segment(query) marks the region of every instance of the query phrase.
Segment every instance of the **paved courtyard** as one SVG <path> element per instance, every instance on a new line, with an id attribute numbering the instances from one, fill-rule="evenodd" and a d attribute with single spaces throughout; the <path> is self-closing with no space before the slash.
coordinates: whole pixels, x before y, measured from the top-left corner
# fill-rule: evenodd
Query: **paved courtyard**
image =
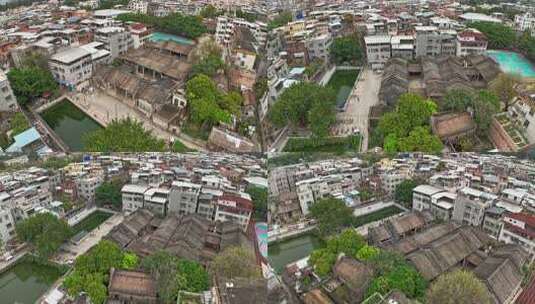
<path id="1" fill-rule="evenodd" d="M 81 108 L 94 119 L 105 126 L 114 119 L 121 119 L 129 117 L 142 122 L 145 129 L 151 130 L 154 135 L 168 142 L 177 137 L 189 148 L 195 149 L 201 151 L 205 150 L 205 148 L 187 138 L 183 135 L 178 136 L 160 128 L 153 124 L 149 119 L 112 96 L 106 94 L 99 90 L 96 90 L 91 93 L 81 93 L 71 96 L 72 101 Z"/>
<path id="2" fill-rule="evenodd" d="M 368 147 L 368 141 L 369 137 L 368 130 L 368 119 L 370 108 L 379 103 L 378 95 L 381 79 L 381 75 L 374 72 L 367 68 L 362 71 L 359 77 L 359 81 L 351 93 L 347 102 L 346 111 L 337 114 L 337 122 L 333 129 L 334 135 L 342 136 L 345 135 L 350 135 L 355 131 L 359 130 L 363 136 L 362 151 L 367 151 Z"/>

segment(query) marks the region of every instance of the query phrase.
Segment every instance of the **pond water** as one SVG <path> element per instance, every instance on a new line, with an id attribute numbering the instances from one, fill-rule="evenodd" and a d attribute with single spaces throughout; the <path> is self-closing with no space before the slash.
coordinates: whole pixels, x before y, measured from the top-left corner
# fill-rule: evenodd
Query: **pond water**
<path id="1" fill-rule="evenodd" d="M 358 76 L 359 72 L 358 70 L 338 70 L 334 72 L 326 86 L 332 87 L 335 91 L 337 95 L 336 100 L 336 104 L 338 108 L 343 109 L 348 98 L 354 86 L 356 80 Z"/>
<path id="2" fill-rule="evenodd" d="M 520 54 L 514 52 L 498 50 L 490 50 L 486 53 L 499 64 L 501 70 L 507 73 L 519 74 L 520 76 L 527 77 L 535 77 L 535 69 L 533 65 L 530 61 Z"/>
<path id="3" fill-rule="evenodd" d="M 183 37 L 175 35 L 159 32 L 155 32 L 153 33 L 152 33 L 149 39 L 150 40 L 154 42 L 171 41 L 184 45 L 194 45 L 195 43 L 193 40 Z"/>
<path id="4" fill-rule="evenodd" d="M 98 130 L 103 128 L 98 123 L 69 101 L 69 100 L 65 99 L 55 104 L 41 113 L 42 117 L 54 131 L 65 143 L 73 152 L 82 151 L 84 146 L 83 144 L 82 137 L 87 133 Z"/>
<path id="5" fill-rule="evenodd" d="M 32 304 L 44 294 L 62 274 L 60 270 L 52 266 L 46 266 L 23 259 L 7 271 L 0 274 L 0 303 L 5 304 Z"/>
<path id="6" fill-rule="evenodd" d="M 288 264 L 304 258 L 309 255 L 310 255 L 313 250 L 321 247 L 322 243 L 321 239 L 312 234 L 305 234 L 298 237 L 285 240 L 269 244 L 268 253 L 270 265 L 279 273 L 283 271 L 284 267 Z"/>

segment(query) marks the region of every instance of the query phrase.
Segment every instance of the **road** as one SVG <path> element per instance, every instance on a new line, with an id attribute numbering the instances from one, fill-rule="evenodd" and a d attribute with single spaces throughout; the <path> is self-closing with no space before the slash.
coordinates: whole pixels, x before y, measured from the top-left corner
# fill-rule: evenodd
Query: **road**
<path id="1" fill-rule="evenodd" d="M 62 251 L 53 258 L 54 261 L 58 263 L 64 264 L 75 259 L 86 252 L 95 245 L 116 226 L 120 224 L 123 221 L 124 217 L 122 213 L 116 213 L 92 231 L 82 239 L 80 243 L 76 245 L 69 242 L 62 246 Z"/>
<path id="2" fill-rule="evenodd" d="M 101 124 L 106 125 L 114 119 L 120 119 L 130 117 L 142 122 L 145 129 L 150 130 L 156 136 L 168 142 L 174 138 L 179 138 L 188 148 L 200 151 L 206 151 L 205 147 L 195 142 L 190 138 L 184 134 L 177 135 L 162 129 L 158 127 L 149 119 L 119 100 L 111 96 L 106 94 L 99 90 L 96 90 L 92 93 L 81 93 L 71 96 L 72 102 Z"/>
<path id="3" fill-rule="evenodd" d="M 333 135 L 342 136 L 351 135 L 354 130 L 359 130 L 363 136 L 362 151 L 367 151 L 368 149 L 369 132 L 368 127 L 370 108 L 379 103 L 378 95 L 382 76 L 374 72 L 370 68 L 366 68 L 360 73 L 359 80 L 350 95 L 346 109 L 344 112 L 338 113 L 337 118 L 337 122 L 333 129 Z"/>

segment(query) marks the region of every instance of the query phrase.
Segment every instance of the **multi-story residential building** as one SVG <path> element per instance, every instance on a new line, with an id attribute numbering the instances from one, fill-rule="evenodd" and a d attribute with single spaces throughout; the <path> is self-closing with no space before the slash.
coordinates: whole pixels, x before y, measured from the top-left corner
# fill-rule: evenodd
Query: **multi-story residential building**
<path id="1" fill-rule="evenodd" d="M 103 28 L 99 28 L 95 33 L 95 41 L 98 41 L 104 43 L 105 47 L 109 52 L 112 60 L 125 53 L 130 49 L 134 47 L 134 42 L 131 33 L 122 27 L 105 27 Z"/>
<path id="2" fill-rule="evenodd" d="M 508 213 L 503 216 L 503 226 L 498 240 L 510 244 L 517 244 L 522 246 L 529 252 L 532 257 L 535 253 L 535 215 L 524 213 Z"/>
<path id="3" fill-rule="evenodd" d="M 329 62 L 330 47 L 333 41 L 332 37 L 330 33 L 320 35 L 311 37 L 306 41 L 306 46 L 308 51 L 309 59 L 312 61 L 319 59 L 325 62 Z"/>
<path id="4" fill-rule="evenodd" d="M 166 216 L 168 212 L 169 196 L 170 190 L 162 188 L 149 188 L 144 194 L 143 208 L 150 210 L 152 212 L 161 216 Z"/>
<path id="5" fill-rule="evenodd" d="M 92 58 L 90 52 L 80 47 L 74 47 L 52 55 L 48 62 L 50 70 L 57 82 L 61 85 L 74 89 L 78 89 L 87 85 L 92 75 Z"/>
<path id="6" fill-rule="evenodd" d="M 47 189 L 39 189 L 35 186 L 27 186 L 25 187 L 21 187 L 16 189 L 10 193 L 11 197 L 11 211 L 15 222 L 26 219 L 36 213 L 40 209 L 49 205 L 52 201 L 52 196 L 51 192 Z"/>
<path id="7" fill-rule="evenodd" d="M 364 38 L 366 47 L 367 62 L 370 64 L 372 69 L 382 69 L 386 63 L 391 57 L 391 37 L 386 35 L 379 36 L 368 36 Z"/>
<path id="8" fill-rule="evenodd" d="M 88 174 L 79 177 L 76 179 L 77 193 L 79 197 L 83 199 L 89 204 L 94 202 L 95 198 L 95 192 L 98 187 L 103 183 L 104 179 L 103 174 Z"/>
<path id="9" fill-rule="evenodd" d="M 515 25 L 515 29 L 518 31 L 522 32 L 529 31 L 533 33 L 533 31 L 535 28 L 535 17 L 532 13 L 528 12 L 524 13 L 526 14 L 519 14 L 515 15 L 514 23 Z"/>
<path id="10" fill-rule="evenodd" d="M 488 42 L 486 36 L 480 32 L 474 29 L 467 29 L 457 34 L 456 47 L 456 55 L 459 56 L 478 55 L 483 54 L 487 51 Z"/>
<path id="11" fill-rule="evenodd" d="M 15 111 L 18 107 L 16 98 L 12 90 L 8 79 L 5 73 L 0 69 L 0 112 L 7 111 Z"/>
<path id="12" fill-rule="evenodd" d="M 493 206 L 493 202 L 498 196 L 471 188 L 466 187 L 459 191 L 455 203 L 452 220 L 461 223 L 464 225 L 481 226 L 484 218 L 485 211 L 489 208 Z"/>
<path id="13" fill-rule="evenodd" d="M 149 3 L 143 0 L 130 0 L 127 6 L 127 9 L 134 12 L 139 13 L 146 14 L 147 12 L 148 4 Z"/>
<path id="14" fill-rule="evenodd" d="M 456 55 L 456 31 L 452 30 L 440 30 L 434 26 L 416 26 L 415 29 L 416 33 L 415 40 L 416 41 L 415 48 L 415 57 L 431 56 L 433 57 L 441 55 L 454 56 Z"/>
<path id="15" fill-rule="evenodd" d="M 217 198 L 216 205 L 215 215 L 214 220 L 223 222 L 230 221 L 241 226 L 244 231 L 247 230 L 249 223 L 253 210 L 253 206 L 252 202 L 248 199 L 234 195 L 230 194 L 225 194 L 222 196 Z"/>
<path id="16" fill-rule="evenodd" d="M 136 49 L 144 45 L 150 38 L 151 33 L 144 24 L 136 23 L 129 26 L 129 31 L 131 34 L 133 42 L 133 47 Z"/>
<path id="17" fill-rule="evenodd" d="M 2 207 L 0 204 L 0 254 L 3 249 L 10 240 L 14 238 L 16 234 L 15 229 L 15 223 L 12 215 L 10 211 L 7 207 Z"/>
<path id="18" fill-rule="evenodd" d="M 179 181 L 173 181 L 171 189 L 169 196 L 169 212 L 175 212 L 182 215 L 185 214 L 192 214 L 197 212 L 199 196 L 201 191 L 201 185 L 189 182 Z"/>
<path id="19" fill-rule="evenodd" d="M 443 220 L 449 220 L 452 216 L 454 207 L 454 203 L 456 199 L 456 194 L 444 190 L 430 185 L 420 185 L 413 189 L 413 209 L 420 211 L 429 210 L 435 218 Z"/>
<path id="20" fill-rule="evenodd" d="M 217 198 L 223 196 L 224 192 L 220 190 L 207 188 L 201 188 L 201 191 L 199 195 L 198 202 L 197 212 L 196 213 L 209 220 L 213 220 L 215 216 L 216 204 Z"/>
<path id="21" fill-rule="evenodd" d="M 409 60 L 414 59 L 415 45 L 415 40 L 414 36 L 408 35 L 397 35 L 391 37 L 391 56 L 394 58 L 403 58 Z"/>
<path id="22" fill-rule="evenodd" d="M 237 28 L 245 28 L 249 30 L 254 37 L 253 41 L 250 41 L 254 46 L 256 50 L 258 50 L 265 47 L 267 40 L 267 24 L 259 21 L 253 22 L 249 22 L 241 18 L 231 18 L 227 16 L 221 16 L 217 18 L 217 23 L 215 37 L 217 43 L 223 46 L 229 46 L 233 40 L 236 34 Z"/>
<path id="23" fill-rule="evenodd" d="M 494 239 L 498 239 L 500 235 L 503 224 L 502 220 L 503 216 L 506 211 L 504 208 L 498 207 L 491 207 L 485 211 L 485 213 L 482 227 L 485 232 Z"/>
<path id="24" fill-rule="evenodd" d="M 435 187 L 428 185 L 419 185 L 413 189 L 413 198 L 412 207 L 414 210 L 421 211 L 426 210 L 431 208 L 432 196 L 438 193 L 444 192 L 445 190 Z"/>
<path id="25" fill-rule="evenodd" d="M 396 187 L 409 177 L 409 175 L 408 177 L 409 172 L 403 172 L 389 171 L 391 172 L 386 172 L 380 175 L 383 190 L 390 194 L 394 193 Z"/>
<path id="26" fill-rule="evenodd" d="M 143 207 L 144 198 L 144 194 L 149 188 L 148 186 L 136 185 L 132 184 L 128 184 L 123 186 L 121 190 L 122 196 L 122 210 L 128 214 L 133 212 Z"/>

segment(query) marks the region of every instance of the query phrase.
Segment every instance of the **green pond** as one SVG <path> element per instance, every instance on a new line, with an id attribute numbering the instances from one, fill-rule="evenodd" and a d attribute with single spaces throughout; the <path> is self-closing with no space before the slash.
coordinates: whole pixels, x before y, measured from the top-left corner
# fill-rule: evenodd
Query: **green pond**
<path id="1" fill-rule="evenodd" d="M 41 116 L 54 131 L 65 143 L 69 147 L 71 151 L 76 152 L 83 150 L 83 144 L 82 137 L 87 133 L 98 130 L 103 128 L 98 123 L 69 101 L 70 100 L 65 99 L 55 104 L 42 112 Z"/>
<path id="2" fill-rule="evenodd" d="M 286 265 L 301 259 L 311 254 L 313 250 L 321 247 L 322 243 L 321 239 L 312 234 L 306 234 L 289 239 L 269 244 L 268 251 L 268 257 L 270 264 L 276 272 L 281 273 Z"/>
<path id="3" fill-rule="evenodd" d="M 55 267 L 43 265 L 24 259 L 6 271 L 0 274 L 0 303 L 5 304 L 32 304 L 44 294 L 63 273 Z"/>
<path id="4" fill-rule="evenodd" d="M 338 70 L 334 72 L 326 86 L 333 88 L 337 95 L 336 100 L 336 104 L 338 108 L 343 109 L 347 100 L 350 95 L 354 85 L 359 73 L 359 70 Z"/>

